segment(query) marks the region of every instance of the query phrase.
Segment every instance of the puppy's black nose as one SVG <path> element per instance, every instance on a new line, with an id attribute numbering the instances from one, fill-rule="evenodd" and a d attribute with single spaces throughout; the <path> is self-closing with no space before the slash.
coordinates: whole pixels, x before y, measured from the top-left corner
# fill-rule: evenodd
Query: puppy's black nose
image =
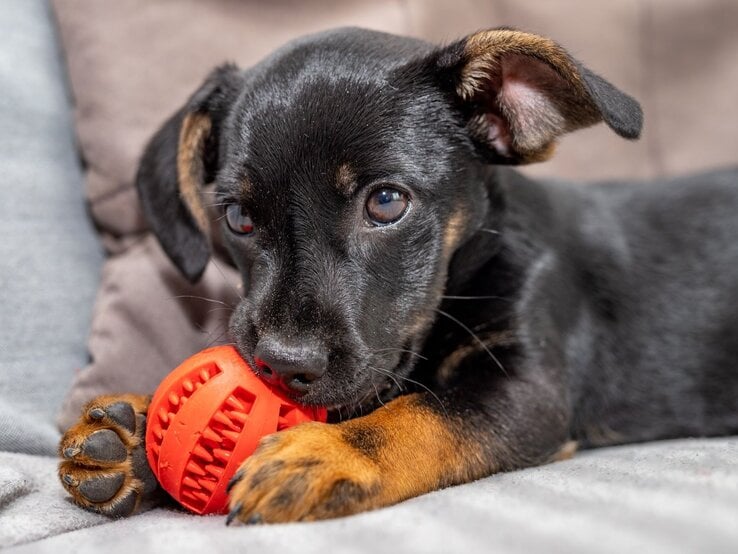
<path id="1" fill-rule="evenodd" d="M 269 383 L 280 387 L 294 393 L 303 394 L 308 390 L 309 385 L 318 379 L 327 371 L 328 357 L 326 348 L 318 342 L 309 340 L 294 343 L 283 340 L 275 336 L 265 336 L 258 341 L 254 354 L 256 364 L 263 379 Z"/>

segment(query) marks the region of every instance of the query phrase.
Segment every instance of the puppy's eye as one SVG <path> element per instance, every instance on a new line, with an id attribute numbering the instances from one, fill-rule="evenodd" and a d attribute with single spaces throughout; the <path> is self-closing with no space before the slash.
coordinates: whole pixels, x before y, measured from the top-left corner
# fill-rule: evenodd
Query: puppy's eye
<path id="1" fill-rule="evenodd" d="M 401 191 L 390 187 L 383 187 L 374 190 L 369 196 L 365 205 L 365 213 L 369 221 L 375 225 L 387 225 L 395 222 L 402 218 L 406 211 L 409 203 L 408 195 Z"/>
<path id="2" fill-rule="evenodd" d="M 252 220 L 246 211 L 239 204 L 228 204 L 225 209 L 225 216 L 228 227 L 236 234 L 249 234 L 253 232 L 254 228 Z"/>

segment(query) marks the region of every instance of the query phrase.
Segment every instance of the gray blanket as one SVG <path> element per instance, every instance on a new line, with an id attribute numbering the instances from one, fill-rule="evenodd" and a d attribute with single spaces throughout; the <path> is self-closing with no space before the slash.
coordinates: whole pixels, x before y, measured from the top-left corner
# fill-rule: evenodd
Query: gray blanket
<path id="1" fill-rule="evenodd" d="M 14 454 L 0 454 L 0 546 L 17 545 L 8 552 L 135 553 L 169 553 L 225 551 L 256 553 L 362 552 L 519 553 L 667 552 L 738 553 L 738 438 L 671 441 L 587 451 L 568 461 L 487 478 L 474 483 L 429 494 L 389 508 L 344 519 L 317 523 L 226 528 L 223 517 L 200 517 L 173 510 L 155 509 L 129 519 L 113 521 L 72 507 L 56 481 L 54 458 Z"/>

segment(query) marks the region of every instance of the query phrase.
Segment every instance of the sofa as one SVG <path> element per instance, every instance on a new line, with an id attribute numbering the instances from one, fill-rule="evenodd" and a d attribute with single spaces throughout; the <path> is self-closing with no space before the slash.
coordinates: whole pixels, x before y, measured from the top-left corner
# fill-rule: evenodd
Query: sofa
<path id="1" fill-rule="evenodd" d="M 219 51 L 195 48 L 187 64 L 176 64 L 171 73 L 135 75 L 134 61 L 148 48 L 117 50 L 112 46 L 134 39 L 111 29 L 138 29 L 135 40 L 144 40 L 151 20 L 160 22 L 163 35 L 191 19 L 177 20 L 172 14 L 188 9 L 202 12 L 190 24 L 208 37 L 207 26 L 248 19 L 252 28 L 281 30 L 258 37 L 261 49 L 238 54 L 244 64 L 293 35 L 322 26 L 357 23 L 439 39 L 481 26 L 526 21 L 547 31 L 548 22 L 574 17 L 561 32 L 581 56 L 588 41 L 600 40 L 595 62 L 614 70 L 618 84 L 646 100 L 646 118 L 656 118 L 642 145 L 626 143 L 608 147 L 610 138 L 593 129 L 562 148 L 563 160 L 530 169 L 530 173 L 572 177 L 655 176 L 735 162 L 737 75 L 735 69 L 736 38 L 718 31 L 738 27 L 738 12 L 731 2 L 649 2 L 640 7 L 625 1 L 585 13 L 599 25 L 612 21 L 638 39 L 630 42 L 616 33 L 587 32 L 574 15 L 575 2 L 358 2 L 272 3 L 264 15 L 256 2 L 148 2 L 129 0 L 106 4 L 86 0 L 4 0 L 0 5 L 0 260 L 0 547 L 10 552 L 198 552 L 227 549 L 251 552 L 625 552 L 735 552 L 738 547 L 738 437 L 690 438 L 585 451 L 569 460 L 495 476 L 422 496 L 392 507 L 337 520 L 306 524 L 226 527 L 221 516 L 194 516 L 170 506 L 148 509 L 130 519 L 114 520 L 76 508 L 67 498 L 56 477 L 56 443 L 87 397 L 127 386 L 122 364 L 142 368 L 153 383 L 180 359 L 213 339 L 221 323 L 181 302 L 162 308 L 175 325 L 149 337 L 121 336 L 138 321 L 124 318 L 143 282 L 180 292 L 182 286 L 138 215 L 131 181 L 141 143 L 197 82 Z M 225 297 L 236 276 L 223 260 L 194 292 Z M 671 60 L 672 67 L 689 66 L 678 76 L 662 67 L 645 76 L 640 56 Z M 189 39 L 171 35 L 169 44 L 152 47 L 151 57 L 175 53 Z M 155 96 L 113 95 L 132 82 L 146 81 Z M 644 25 L 663 39 L 682 29 L 681 43 L 670 50 L 655 36 L 643 40 Z M 112 77 L 102 55 L 115 58 L 131 76 L 126 82 Z M 120 269 L 127 256 L 136 256 L 135 272 Z M 203 316 L 206 332 L 193 332 L 192 320 Z M 137 387 L 152 386 L 134 371 Z M 224 42 L 243 40 L 224 33 Z M 168 340 L 179 329 L 179 343 Z M 702 47 L 701 57 L 688 47 Z"/>

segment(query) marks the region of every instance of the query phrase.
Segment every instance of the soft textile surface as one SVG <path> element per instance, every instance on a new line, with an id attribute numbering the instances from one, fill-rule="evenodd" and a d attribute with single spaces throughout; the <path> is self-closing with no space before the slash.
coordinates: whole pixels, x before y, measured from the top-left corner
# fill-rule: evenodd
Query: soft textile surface
<path id="1" fill-rule="evenodd" d="M 26 542 L 58 534 L 68 530 L 77 529 L 92 525 L 99 525 L 108 521 L 106 517 L 81 510 L 74 507 L 60 485 L 56 474 L 57 458 L 0 452 L 0 547 Z"/>
<path id="2" fill-rule="evenodd" d="M 56 461 L 47 458 L 0 454 L 0 546 L 51 536 L 7 552 L 105 554 L 141 552 L 171 553 L 224 551 L 256 553 L 373 552 L 557 553 L 627 552 L 735 554 L 738 537 L 738 438 L 674 441 L 585 452 L 566 462 L 495 476 L 470 484 L 429 494 L 386 509 L 338 520 L 309 524 L 225 528 L 223 517 L 199 517 L 160 508 L 126 520 L 102 521 L 99 516 L 68 507 L 60 486 L 49 477 Z"/>
<path id="3" fill-rule="evenodd" d="M 437 1 L 425 0 L 329 0 L 264 2 L 260 1 L 132 0 L 54 0 L 71 74 L 81 146 L 88 168 L 88 191 L 94 215 L 110 252 L 117 255 L 105 272 L 95 312 L 90 346 L 93 362 L 79 374 L 58 421 L 63 428 L 76 418 L 81 404 L 93 395 L 156 382 L 182 359 L 220 337 L 228 315 L 227 310 L 205 311 L 206 301 L 186 297 L 206 292 L 217 300 L 228 300 L 217 293 L 234 290 L 217 268 L 210 268 L 198 290 L 179 278 L 156 246 L 128 249 L 145 231 L 133 188 L 133 174 L 145 141 L 169 114 L 179 107 L 214 65 L 231 59 L 247 67 L 293 36 L 348 23 L 441 41 L 457 38 L 482 27 L 511 25 L 555 37 L 582 61 L 643 102 L 647 122 L 641 142 L 626 142 L 601 125 L 565 138 L 554 160 L 531 169 L 531 173 L 580 178 L 648 177 L 735 163 L 738 140 L 738 65 L 735 61 L 738 50 L 738 4 L 733 0 L 661 0 L 608 2 L 492 0 Z M 130 334 L 145 314 L 136 312 L 138 305 L 147 305 L 146 315 L 160 311 L 170 316 L 156 318 L 157 332 Z M 145 279 L 138 279 L 135 268 L 145 267 Z M 197 313 L 197 324 L 186 314 Z"/>
<path id="4" fill-rule="evenodd" d="M 49 7 L 42 0 L 3 0 L 0 6 L 0 259 L 0 450 L 34 453 L 54 453 L 59 435 L 53 419 L 73 373 L 87 361 L 85 345 L 89 328 L 89 318 L 101 261 L 101 251 L 84 208 L 81 173 L 75 148 L 68 94 Z"/>

